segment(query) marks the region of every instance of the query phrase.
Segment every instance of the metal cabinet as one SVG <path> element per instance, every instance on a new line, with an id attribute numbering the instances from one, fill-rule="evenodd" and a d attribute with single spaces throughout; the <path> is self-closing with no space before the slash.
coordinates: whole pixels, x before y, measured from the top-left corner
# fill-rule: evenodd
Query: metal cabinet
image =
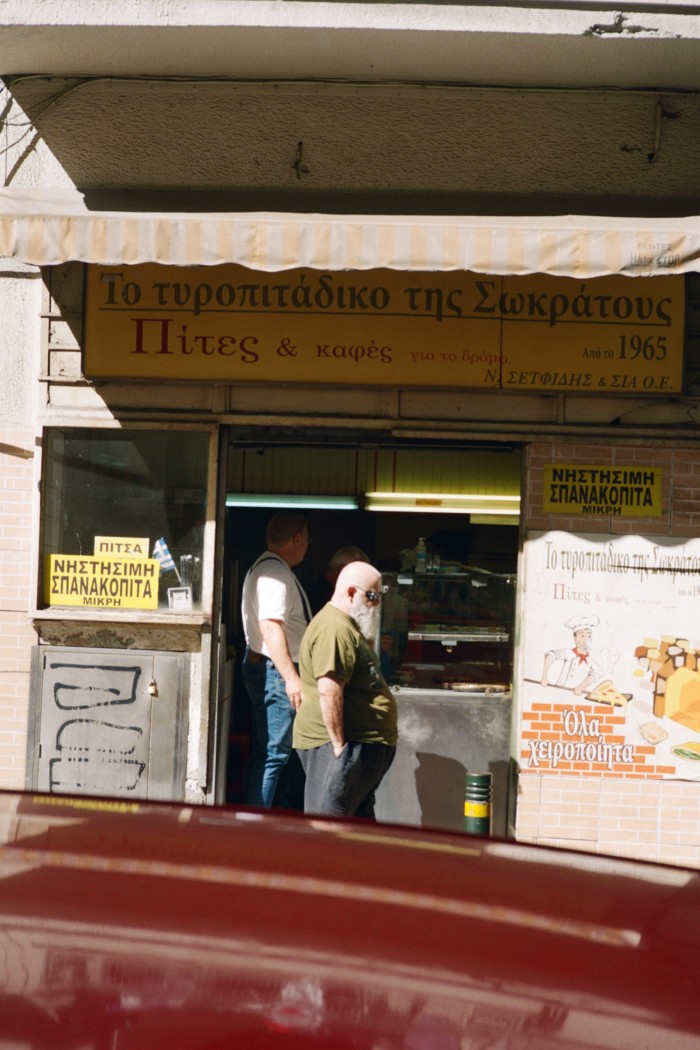
<path id="1" fill-rule="evenodd" d="M 395 760 L 376 793 L 376 813 L 379 820 L 395 823 L 462 831 L 464 826 L 465 776 L 467 772 L 490 772 L 492 776 L 492 835 L 505 837 L 507 832 L 512 701 L 509 693 L 477 694 L 464 695 L 442 689 L 424 690 L 400 688 L 397 693 L 399 739 Z"/>
<path id="2" fill-rule="evenodd" d="M 33 790 L 138 799 L 179 800 L 183 798 L 187 740 L 187 703 L 190 657 L 185 653 L 38 646 L 33 653 L 33 694 L 36 698 L 28 737 L 28 786 Z"/>

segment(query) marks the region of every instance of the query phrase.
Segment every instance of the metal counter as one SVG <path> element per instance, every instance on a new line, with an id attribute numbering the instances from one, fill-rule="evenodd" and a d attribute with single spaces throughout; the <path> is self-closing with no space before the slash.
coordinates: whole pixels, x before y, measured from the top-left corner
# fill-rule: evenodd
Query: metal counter
<path id="1" fill-rule="evenodd" d="M 491 772 L 493 787 L 492 810 L 492 836 L 505 836 L 507 824 L 507 802 L 511 731 L 512 695 L 508 693 L 470 693 L 445 689 L 395 688 L 399 715 L 399 740 L 396 757 L 377 794 L 376 815 L 382 821 L 460 831 L 464 829 L 465 773 Z"/>

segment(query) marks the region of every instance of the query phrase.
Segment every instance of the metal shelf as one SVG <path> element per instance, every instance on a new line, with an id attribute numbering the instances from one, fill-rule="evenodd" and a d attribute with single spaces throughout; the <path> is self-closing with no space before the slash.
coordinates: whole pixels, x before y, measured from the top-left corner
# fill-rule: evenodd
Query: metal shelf
<path id="1" fill-rule="evenodd" d="M 507 643 L 510 639 L 508 632 L 487 630 L 480 631 L 473 628 L 467 631 L 451 632 L 408 631 L 408 640 L 427 641 L 434 641 L 446 644 L 474 643 L 478 642 L 487 643 Z"/>

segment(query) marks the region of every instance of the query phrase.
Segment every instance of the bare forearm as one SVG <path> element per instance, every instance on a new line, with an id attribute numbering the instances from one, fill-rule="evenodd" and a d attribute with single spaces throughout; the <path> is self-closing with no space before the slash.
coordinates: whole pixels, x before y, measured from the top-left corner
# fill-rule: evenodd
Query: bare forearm
<path id="1" fill-rule="evenodd" d="M 292 661 L 283 627 L 280 622 L 271 620 L 260 620 L 260 628 L 266 648 L 277 669 L 285 679 L 296 672 Z"/>
<path id="2" fill-rule="evenodd" d="M 327 676 L 318 680 L 321 714 L 335 754 L 339 754 L 345 743 L 343 719 L 343 684 Z"/>
<path id="3" fill-rule="evenodd" d="M 286 691 L 292 705 L 297 709 L 301 701 L 301 682 L 296 668 L 293 662 L 282 623 L 272 620 L 261 620 L 259 623 L 264 642 L 271 659 L 285 682 Z"/>

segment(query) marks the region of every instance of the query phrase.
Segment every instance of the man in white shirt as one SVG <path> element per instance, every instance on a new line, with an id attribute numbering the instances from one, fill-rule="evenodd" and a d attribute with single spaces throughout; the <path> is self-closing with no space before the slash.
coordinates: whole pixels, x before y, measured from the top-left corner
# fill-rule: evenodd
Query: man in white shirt
<path id="1" fill-rule="evenodd" d="M 266 533 L 267 550 L 258 558 L 245 577 L 242 595 L 242 616 L 246 647 L 242 670 L 244 682 L 252 704 L 252 741 L 247 792 L 248 804 L 266 807 L 272 806 L 279 780 L 292 752 L 292 728 L 295 714 L 301 702 L 301 682 L 298 671 L 299 646 L 310 616 L 308 598 L 291 569 L 303 560 L 309 545 L 308 525 L 302 515 L 282 511 L 269 520 Z"/>

